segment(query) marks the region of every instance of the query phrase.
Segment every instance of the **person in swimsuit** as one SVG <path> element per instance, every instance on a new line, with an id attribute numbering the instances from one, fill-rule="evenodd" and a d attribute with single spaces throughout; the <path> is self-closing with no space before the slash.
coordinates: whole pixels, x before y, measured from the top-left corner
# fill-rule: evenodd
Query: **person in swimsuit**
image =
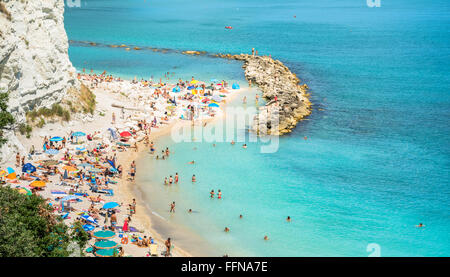
<path id="1" fill-rule="evenodd" d="M 225 227 L 224 231 L 227 232 L 231 231 L 230 230 L 228 227 Z"/>
<path id="2" fill-rule="evenodd" d="M 268 241 L 269 239 L 267 235 L 265 237 L 264 235 L 264 240 Z"/>
<path id="3" fill-rule="evenodd" d="M 222 195 L 220 188 L 218 191 L 218 199 L 221 199 L 221 195 Z"/>
<path id="4" fill-rule="evenodd" d="M 168 185 L 168 181 L 166 176 L 165 178 L 164 183 L 164 185 Z"/>
<path id="5" fill-rule="evenodd" d="M 175 175 L 175 183 L 178 183 L 179 179 L 179 176 L 177 172 Z"/>
<path id="6" fill-rule="evenodd" d="M 173 183 L 173 179 L 172 175 L 170 175 L 169 180 L 169 184 L 172 184 Z"/>
<path id="7" fill-rule="evenodd" d="M 288 221 L 286 222 L 291 222 L 291 219 L 289 215 L 286 220 Z"/>
<path id="8" fill-rule="evenodd" d="M 196 182 L 196 180 L 195 173 L 192 177 L 192 182 Z"/>
<path id="9" fill-rule="evenodd" d="M 246 149 L 247 148 L 247 144 L 243 144 L 243 148 Z"/>
<path id="10" fill-rule="evenodd" d="M 214 194 L 215 194 L 214 190 L 211 190 L 210 195 L 211 198 L 214 198 Z"/>
<path id="11" fill-rule="evenodd" d="M 175 201 L 173 201 L 170 205 L 170 213 L 175 213 Z"/>

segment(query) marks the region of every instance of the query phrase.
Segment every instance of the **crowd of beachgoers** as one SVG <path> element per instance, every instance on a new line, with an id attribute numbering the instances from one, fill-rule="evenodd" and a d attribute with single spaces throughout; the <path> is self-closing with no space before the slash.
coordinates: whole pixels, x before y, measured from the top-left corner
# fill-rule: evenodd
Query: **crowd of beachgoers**
<path id="1" fill-rule="evenodd" d="M 26 195 L 34 194 L 43 197 L 53 209 L 54 214 L 60 216 L 67 225 L 72 226 L 76 221 L 80 222 L 90 238 L 88 248 L 80 250 L 89 256 L 189 256 L 189 250 L 175 248 L 176 238 L 163 238 L 152 229 L 146 208 L 138 203 L 131 188 L 135 182 L 137 154 L 141 151 L 166 153 L 170 151 L 164 146 L 155 145 L 153 141 L 157 136 L 169 131 L 173 123 L 183 120 L 190 125 L 204 119 L 213 118 L 223 112 L 220 107 L 232 90 L 225 81 L 211 80 L 207 83 L 192 79 L 187 81 L 179 80 L 174 84 L 168 84 L 170 73 L 165 74 L 166 82 L 161 79 L 157 82 L 134 79 L 130 81 L 104 73 L 100 74 L 87 74 L 83 71 L 78 74 L 78 79 L 95 93 L 97 100 L 97 108 L 93 116 L 87 121 L 74 120 L 65 125 L 60 122 L 49 124 L 34 133 L 30 139 L 20 138 L 25 149 L 17 154 L 14 161 L 2 165 L 0 173 L 2 185 L 11 187 Z M 238 89 L 237 84 L 233 84 L 233 89 Z"/>

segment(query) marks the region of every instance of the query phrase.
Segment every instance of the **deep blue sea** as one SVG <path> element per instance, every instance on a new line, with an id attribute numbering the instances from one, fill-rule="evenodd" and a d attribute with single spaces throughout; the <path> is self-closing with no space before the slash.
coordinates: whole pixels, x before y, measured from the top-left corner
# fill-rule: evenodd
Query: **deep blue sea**
<path id="1" fill-rule="evenodd" d="M 250 53 L 252 46 L 262 55 L 270 54 L 283 62 L 310 87 L 313 110 L 308 120 L 301 122 L 291 134 L 281 137 L 278 151 L 270 154 L 260 153 L 258 143 L 249 143 L 248 149 L 226 143 L 175 143 L 166 138 L 157 142 L 158 149 L 168 146 L 174 152 L 167 161 L 156 161 L 146 154 L 138 163 L 138 185 L 150 208 L 171 224 L 196 235 L 213 249 L 215 254 L 267 256 L 367 256 L 378 253 L 382 256 L 450 256 L 450 249 L 450 1 L 382 0 L 380 8 L 369 8 L 364 0 L 284 0 L 223 0 L 159 1 L 145 0 L 81 0 L 81 8 L 65 8 L 65 24 L 69 40 L 182 50 L 202 50 L 211 53 Z M 206 56 L 192 57 L 173 51 L 164 53 L 148 50 L 126 51 L 122 48 L 90 47 L 71 44 L 69 51 L 71 61 L 78 70 L 91 68 L 98 72 L 106 71 L 128 78 L 159 78 L 172 71 L 175 77 L 205 79 L 215 78 L 235 81 L 246 87 L 240 63 Z M 176 172 L 181 176 L 180 184 L 168 188 L 162 185 L 162 179 Z M 223 199 L 209 199 L 210 189 L 223 191 Z M 168 204 L 176 200 L 178 213 L 169 217 Z M 249 105 L 253 104 L 254 89 L 248 92 Z M 190 180 L 193 173 L 199 181 L 193 184 Z M 196 213 L 186 214 L 187 208 L 192 208 Z M 226 225 L 232 230 L 228 233 L 222 232 Z M 286 223 L 286 216 L 292 217 L 292 222 Z M 270 241 L 264 241 L 263 236 L 268 234 Z M 180 245 L 190 244 L 184 238 Z M 421 222 L 425 228 L 414 227 Z M 186 164 L 195 159 L 196 165 Z"/>

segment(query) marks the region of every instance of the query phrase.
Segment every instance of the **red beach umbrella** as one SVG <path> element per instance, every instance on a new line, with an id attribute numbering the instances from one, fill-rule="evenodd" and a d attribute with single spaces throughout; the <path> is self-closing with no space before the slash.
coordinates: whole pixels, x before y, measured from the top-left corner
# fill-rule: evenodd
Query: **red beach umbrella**
<path id="1" fill-rule="evenodd" d="M 131 137 L 132 135 L 130 132 L 126 131 L 123 132 L 119 134 L 121 135 L 119 136 L 124 137 Z"/>

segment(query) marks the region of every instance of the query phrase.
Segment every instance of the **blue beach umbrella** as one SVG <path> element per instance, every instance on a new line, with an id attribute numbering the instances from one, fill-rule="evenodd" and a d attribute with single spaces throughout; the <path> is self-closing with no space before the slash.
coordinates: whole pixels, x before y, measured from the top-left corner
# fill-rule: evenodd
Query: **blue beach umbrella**
<path id="1" fill-rule="evenodd" d="M 93 217 L 88 215 L 89 214 L 85 214 L 80 217 L 87 221 L 91 223 L 97 224 L 97 222 Z"/>
<path id="2" fill-rule="evenodd" d="M 84 147 L 76 147 L 76 150 L 82 152 L 84 152 L 88 150 Z"/>
<path id="3" fill-rule="evenodd" d="M 186 88 L 189 90 L 191 90 L 195 88 L 194 86 L 190 86 Z"/>
<path id="4" fill-rule="evenodd" d="M 68 201 L 72 200 L 77 199 L 77 197 L 73 195 L 69 195 L 60 200 L 63 201 Z"/>
<path id="5" fill-rule="evenodd" d="M 103 206 L 103 209 L 109 209 L 114 208 L 120 205 L 116 202 L 107 202 L 109 203 L 105 203 Z"/>
<path id="6" fill-rule="evenodd" d="M 26 163 L 22 168 L 22 172 L 27 172 L 31 173 L 36 171 L 36 167 L 30 163 Z"/>
<path id="7" fill-rule="evenodd" d="M 61 141 L 64 139 L 62 137 L 56 136 L 54 137 L 53 137 L 49 140 L 55 142 Z"/>
<path id="8" fill-rule="evenodd" d="M 179 86 L 177 86 L 173 88 L 172 91 L 173 92 L 180 92 L 180 90 L 181 90 Z"/>
<path id="9" fill-rule="evenodd" d="M 49 155 L 55 155 L 59 153 L 59 151 L 55 149 L 48 149 L 45 153 Z"/>
<path id="10" fill-rule="evenodd" d="M 214 107 L 218 108 L 219 106 L 219 105 L 215 103 L 212 103 L 208 104 L 208 107 Z"/>
<path id="11" fill-rule="evenodd" d="M 95 226 L 94 226 L 90 224 L 85 224 L 84 226 L 83 224 L 83 229 L 86 231 L 91 231 L 95 229 Z"/>
<path id="12" fill-rule="evenodd" d="M 75 137 L 79 137 L 87 135 L 85 133 L 81 132 L 77 131 L 79 132 L 74 132 L 72 135 Z"/>

